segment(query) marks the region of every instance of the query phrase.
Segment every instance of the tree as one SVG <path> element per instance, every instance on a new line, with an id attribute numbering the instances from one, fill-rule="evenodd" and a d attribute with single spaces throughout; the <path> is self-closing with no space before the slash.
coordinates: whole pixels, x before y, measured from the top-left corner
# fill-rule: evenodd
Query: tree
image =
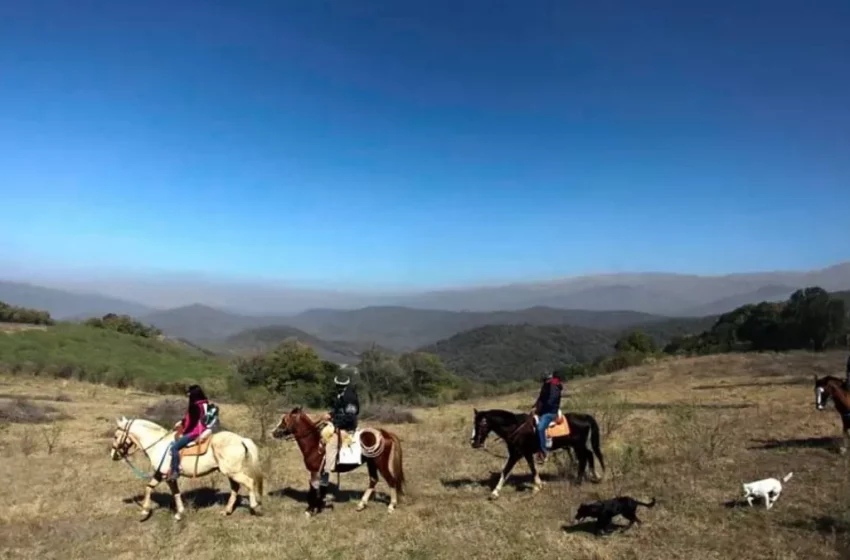
<path id="1" fill-rule="evenodd" d="M 147 325 L 134 319 L 128 315 L 118 315 L 113 313 L 109 313 L 100 318 L 91 318 L 86 320 L 84 324 L 91 327 L 112 330 L 125 334 L 149 338 L 155 338 L 161 335 L 162 331 L 155 327 Z"/>
<path id="2" fill-rule="evenodd" d="M 366 392 L 367 399 L 371 402 L 376 402 L 394 393 L 405 392 L 407 380 L 404 371 L 394 357 L 373 345 L 362 353 L 357 367 Z"/>
<path id="3" fill-rule="evenodd" d="M 400 366 L 409 379 L 406 384 L 410 388 L 413 397 L 436 398 L 444 391 L 457 387 L 456 378 L 445 366 L 440 358 L 436 355 L 424 352 L 410 352 L 401 355 L 398 360 Z"/>
<path id="4" fill-rule="evenodd" d="M 262 386 L 277 394 L 290 394 L 292 399 L 311 406 L 320 406 L 324 404 L 326 373 L 326 366 L 312 348 L 295 340 L 286 340 L 267 353 L 242 359 L 237 362 L 237 375 L 249 386 Z"/>
<path id="5" fill-rule="evenodd" d="M 621 337 L 615 344 L 615 350 L 618 352 L 632 352 L 642 354 L 655 354 L 658 350 L 657 346 L 653 338 L 640 329 L 636 329 Z"/>

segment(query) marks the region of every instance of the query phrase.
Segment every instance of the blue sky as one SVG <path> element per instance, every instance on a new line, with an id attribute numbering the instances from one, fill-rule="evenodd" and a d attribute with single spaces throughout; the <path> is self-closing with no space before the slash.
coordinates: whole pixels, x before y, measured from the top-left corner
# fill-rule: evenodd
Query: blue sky
<path id="1" fill-rule="evenodd" d="M 850 258 L 850 37 L 850 3 L 844 1 L 630 2 L 395 1 L 221 2 L 73 2 L 0 2 L 0 240 L 0 260 L 83 270 L 187 272 L 230 278 L 282 279 L 296 284 L 434 286 L 540 279 L 593 272 L 658 270 L 701 273 L 819 267 Z"/>

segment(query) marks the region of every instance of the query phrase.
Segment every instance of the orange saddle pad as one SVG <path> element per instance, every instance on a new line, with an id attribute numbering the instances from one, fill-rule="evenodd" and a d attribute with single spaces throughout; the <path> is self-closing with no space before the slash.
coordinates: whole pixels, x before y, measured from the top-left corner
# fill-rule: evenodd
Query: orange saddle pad
<path id="1" fill-rule="evenodd" d="M 198 444 L 188 447 L 180 449 L 180 457 L 186 457 L 197 456 L 202 455 L 206 453 L 209 447 L 212 437 L 208 437 Z"/>
<path id="2" fill-rule="evenodd" d="M 570 429 L 569 424 L 565 417 L 561 416 L 555 420 L 554 424 L 550 425 L 546 430 L 546 436 L 550 438 L 562 437 L 570 434 Z"/>

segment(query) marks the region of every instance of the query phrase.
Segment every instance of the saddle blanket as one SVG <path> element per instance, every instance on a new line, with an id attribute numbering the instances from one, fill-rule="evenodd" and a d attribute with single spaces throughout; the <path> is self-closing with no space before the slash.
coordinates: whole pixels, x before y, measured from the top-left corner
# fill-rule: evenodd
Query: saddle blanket
<path id="1" fill-rule="evenodd" d="M 569 435 L 571 431 L 570 428 L 569 423 L 563 413 L 559 410 L 556 419 L 551 422 L 546 428 L 546 436 L 549 438 L 561 437 Z M 539 425 L 539 417 L 535 415 L 535 426 Z"/>

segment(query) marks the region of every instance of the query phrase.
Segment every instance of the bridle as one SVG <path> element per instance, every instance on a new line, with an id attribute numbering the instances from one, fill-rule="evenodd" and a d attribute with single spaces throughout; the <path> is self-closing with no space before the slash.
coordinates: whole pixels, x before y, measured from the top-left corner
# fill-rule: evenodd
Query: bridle
<path id="1" fill-rule="evenodd" d="M 137 418 L 132 418 L 127 421 L 120 440 L 118 444 L 111 446 L 120 459 L 124 460 L 134 473 L 140 478 L 144 479 L 149 478 L 145 473 L 133 465 L 129 457 L 140 449 L 145 453 L 168 436 L 172 432 L 167 432 L 150 445 L 143 448 L 133 435 L 130 434 L 130 429 Z M 164 453 L 163 460 L 166 457 Z M 134 446 L 136 448 L 131 451 Z"/>

